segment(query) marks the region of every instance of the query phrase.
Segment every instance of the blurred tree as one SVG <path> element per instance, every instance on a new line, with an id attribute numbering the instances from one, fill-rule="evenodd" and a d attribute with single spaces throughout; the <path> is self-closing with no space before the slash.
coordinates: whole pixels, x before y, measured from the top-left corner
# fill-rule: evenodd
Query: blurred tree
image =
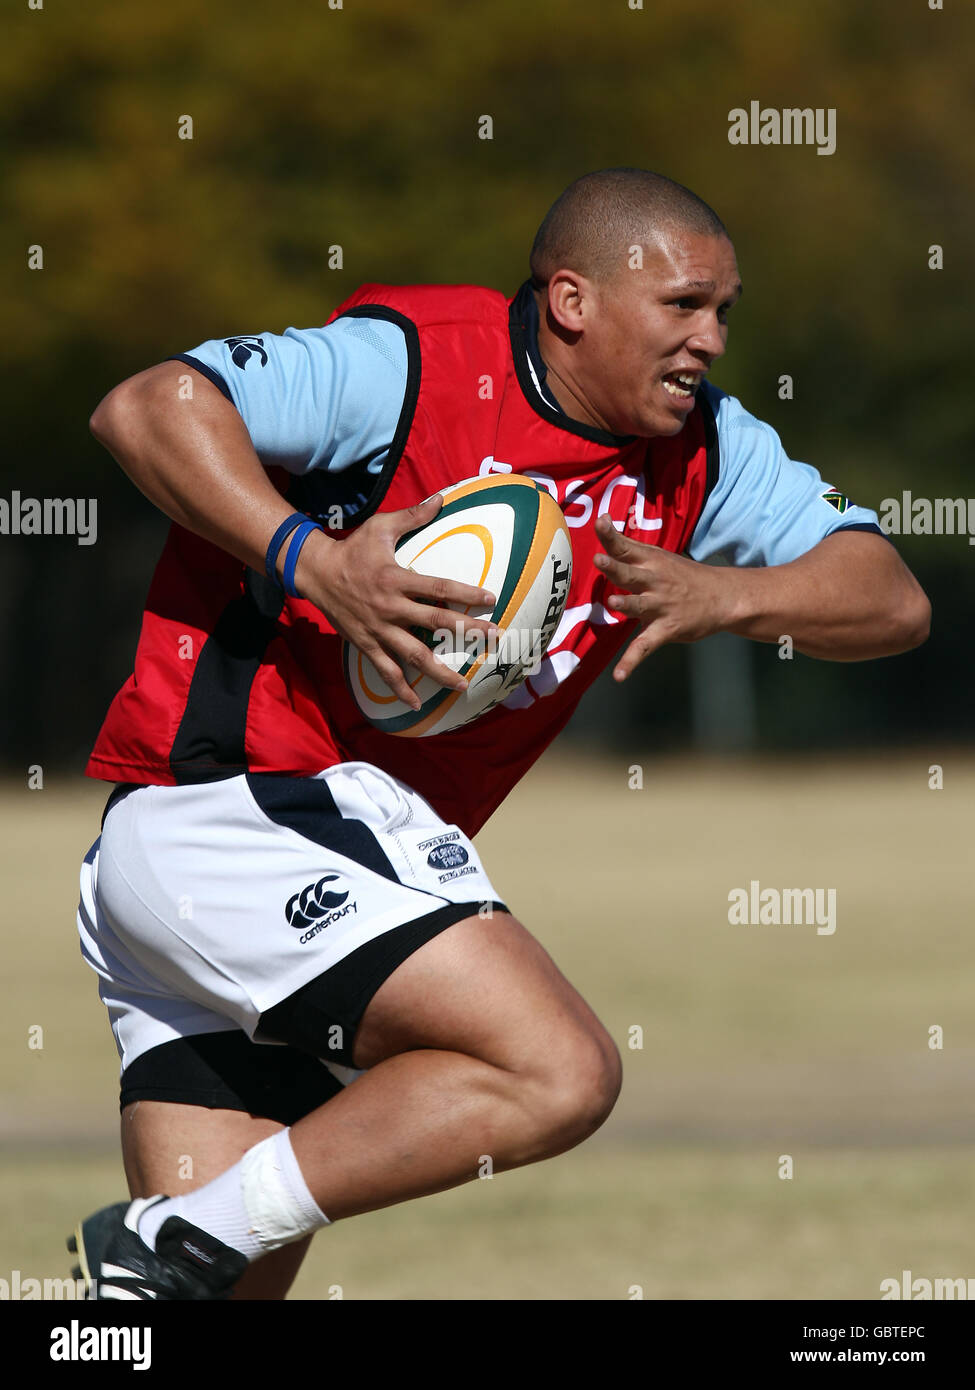
<path id="1" fill-rule="evenodd" d="M 7 740 L 50 739 L 64 757 L 88 742 L 108 698 L 126 674 L 152 547 L 123 536 L 155 537 L 159 523 L 85 432 L 89 410 L 115 381 L 209 337 L 319 323 L 362 280 L 478 281 L 512 292 L 524 276 L 533 231 L 550 202 L 581 171 L 623 163 L 657 169 L 687 184 L 713 204 L 734 235 L 747 294 L 733 317 L 731 349 L 713 377 L 779 430 L 788 450 L 868 506 L 909 486 L 930 496 L 967 495 L 974 417 L 966 361 L 975 178 L 970 70 L 975 14 L 957 5 L 939 13 L 905 0 L 823 0 L 805 7 L 703 0 L 691 11 L 567 0 L 426 1 L 352 0 L 341 10 L 289 0 L 267 7 L 230 0 L 172 0 L 147 7 L 94 0 L 8 16 L 0 63 L 0 115 L 7 151 L 0 194 L 6 313 L 0 378 L 7 445 L 0 491 L 99 494 L 101 543 L 84 554 L 64 539 L 0 540 L 0 570 L 9 597 L 2 638 L 50 625 L 55 639 L 35 641 L 33 698 Z M 837 150 L 728 144 L 728 112 L 755 100 L 768 107 L 836 108 Z M 907 558 L 928 567 L 950 612 L 968 595 L 971 553 L 963 538 L 908 542 Z M 100 659 L 63 715 L 63 659 L 81 663 L 93 647 Z M 931 721 L 915 690 L 891 694 L 891 721 Z M 949 646 L 937 652 L 949 682 L 966 681 L 970 657 Z M 944 246 L 944 270 L 928 269 L 928 246 Z M 27 269 L 28 246 L 43 246 L 44 270 Z M 794 378 L 794 400 L 778 399 L 781 375 Z M 482 115 L 493 118 L 493 139 L 478 138 Z M 192 118 L 192 139 L 179 139 L 182 117 Z M 342 249 L 342 269 L 329 268 L 332 247 Z M 838 675 L 816 673 L 836 694 Z"/>

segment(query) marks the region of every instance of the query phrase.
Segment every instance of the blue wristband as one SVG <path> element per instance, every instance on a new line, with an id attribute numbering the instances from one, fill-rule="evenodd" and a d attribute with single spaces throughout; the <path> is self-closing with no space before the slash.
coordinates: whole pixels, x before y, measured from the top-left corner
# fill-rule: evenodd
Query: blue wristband
<path id="1" fill-rule="evenodd" d="M 283 571 L 283 587 L 289 596 L 297 598 L 301 597 L 294 586 L 294 577 L 299 554 L 305 541 L 312 531 L 325 531 L 319 523 L 306 518 L 296 531 L 290 543 Z"/>
<path id="2" fill-rule="evenodd" d="M 303 513 L 295 512 L 279 525 L 271 539 L 266 554 L 266 573 L 271 582 L 281 587 L 276 572 L 276 564 L 279 551 L 286 536 L 297 527 L 309 519 Z"/>

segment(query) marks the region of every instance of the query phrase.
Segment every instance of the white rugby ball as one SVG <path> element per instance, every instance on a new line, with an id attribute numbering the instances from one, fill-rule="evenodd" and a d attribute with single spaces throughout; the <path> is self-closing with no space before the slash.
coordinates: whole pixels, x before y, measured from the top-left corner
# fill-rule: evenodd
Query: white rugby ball
<path id="1" fill-rule="evenodd" d="M 343 660 L 347 683 L 359 709 L 371 725 L 396 736 L 421 737 L 453 730 L 471 722 L 507 698 L 538 665 L 558 625 L 568 596 L 572 569 L 571 542 L 562 511 L 549 492 L 531 479 L 515 475 L 493 475 L 467 480 L 442 490 L 443 507 L 433 522 L 400 538 L 395 549 L 398 563 L 421 574 L 447 578 L 489 590 L 498 599 L 493 610 L 458 608 L 459 622 L 466 615 L 493 620 L 501 630 L 489 639 L 482 633 L 465 643 L 463 631 L 415 629 L 442 662 L 467 677 L 467 687 L 460 691 L 449 690 L 410 666 L 405 677 L 422 701 L 419 710 L 411 710 L 389 688 L 370 660 L 349 643 L 344 643 Z"/>

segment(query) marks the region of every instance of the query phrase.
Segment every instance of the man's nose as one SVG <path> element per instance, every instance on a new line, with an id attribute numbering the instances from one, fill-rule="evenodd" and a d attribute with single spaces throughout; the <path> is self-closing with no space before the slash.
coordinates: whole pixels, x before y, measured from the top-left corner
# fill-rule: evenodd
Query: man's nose
<path id="1" fill-rule="evenodd" d="M 726 339 L 721 326 L 716 317 L 712 317 L 709 321 L 696 327 L 694 333 L 687 338 L 686 345 L 689 350 L 714 360 L 722 356 L 726 350 Z"/>

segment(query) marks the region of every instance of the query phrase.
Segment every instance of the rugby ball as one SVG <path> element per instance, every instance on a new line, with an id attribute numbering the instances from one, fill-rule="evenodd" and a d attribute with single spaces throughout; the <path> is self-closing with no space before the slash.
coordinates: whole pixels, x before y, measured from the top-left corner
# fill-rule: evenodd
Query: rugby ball
<path id="1" fill-rule="evenodd" d="M 399 737 L 422 737 L 447 732 L 470 723 L 507 698 L 538 665 L 560 621 L 569 591 L 572 568 L 571 542 L 561 509 L 546 489 L 530 479 L 512 474 L 469 479 L 442 490 L 443 506 L 433 522 L 401 537 L 396 546 L 397 563 L 424 575 L 444 577 L 489 590 L 497 599 L 493 610 L 458 608 L 459 621 L 466 615 L 493 620 L 501 630 L 489 638 L 480 633 L 466 641 L 462 630 L 415 630 L 442 662 L 466 676 L 467 688 L 454 692 L 410 666 L 404 675 L 422 701 L 419 710 L 412 710 L 391 691 L 370 660 L 349 643 L 344 643 L 343 658 L 346 681 L 357 706 L 372 726 Z"/>

